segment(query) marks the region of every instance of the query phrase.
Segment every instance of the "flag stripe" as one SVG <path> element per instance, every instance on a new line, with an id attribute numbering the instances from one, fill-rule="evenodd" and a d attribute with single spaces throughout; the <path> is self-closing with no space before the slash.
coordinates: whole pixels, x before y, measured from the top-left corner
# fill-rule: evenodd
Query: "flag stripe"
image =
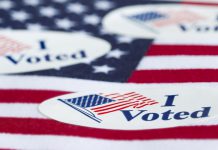
<path id="1" fill-rule="evenodd" d="M 185 149 L 190 150 L 190 149 L 194 150 L 198 150 L 213 149 L 218 146 L 218 140 L 193 140 L 195 139 L 189 140 L 171 140 L 167 139 L 163 140 L 146 140 L 124 141 L 117 141 L 105 140 L 89 138 L 85 138 L 69 136 L 69 137 L 64 136 L 60 136 L 52 135 L 54 136 L 44 135 L 33 135 L 11 134 L 7 134 L 1 133 L 0 135 L 0 139 L 1 143 L 0 147 L 6 149 L 10 148 L 11 149 L 55 149 L 60 150 L 58 149 L 63 149 L 63 145 L 64 145 L 64 149 L 74 149 L 83 150 L 93 148 L 96 150 L 102 150 L 102 148 L 105 150 L 120 150 L 121 148 L 125 148 L 125 150 L 131 150 L 136 148 L 137 146 L 137 150 L 145 150 L 145 147 L 154 150 L 160 150 L 160 149 L 164 144 L 164 149 L 170 149 L 183 150 Z M 30 142 L 29 139 L 33 139 Z M 84 140 L 87 144 L 84 144 Z"/>
<path id="2" fill-rule="evenodd" d="M 4 89 L 1 89 L 0 92 L 0 103 L 34 103 L 39 103 L 47 99 L 57 96 L 70 93 L 70 92 L 63 91 L 47 90 L 22 90 L 12 89 L 8 90 Z"/>
<path id="3" fill-rule="evenodd" d="M 121 105 L 121 106 L 110 109 L 102 111 L 98 111 L 97 114 L 100 115 L 106 114 L 109 113 L 116 111 L 117 111 L 128 108 L 129 107 L 133 105 L 131 104 L 124 104 L 126 105 Z"/>
<path id="4" fill-rule="evenodd" d="M 192 0 L 194 1 L 186 0 L 182 0 L 181 3 L 181 4 L 194 5 L 210 6 L 218 6 L 218 5 L 217 1 L 213 1 L 209 2 L 205 0 L 206 1 L 196 1 Z"/>
<path id="5" fill-rule="evenodd" d="M 190 88 L 199 86 L 202 87 L 207 87 L 218 88 L 218 83 L 217 81 L 211 82 L 180 82 L 176 83 L 176 82 L 167 83 L 160 82 L 162 83 L 155 82 L 152 78 L 153 72 L 149 77 L 149 79 L 150 77 L 152 82 L 143 84 L 131 84 L 104 82 L 88 80 L 70 79 L 64 80 L 66 79 L 55 77 L 45 77 L 23 76 L 1 76 L 0 81 L 0 83 L 3 83 L 7 85 L 6 88 L 4 85 L 0 84 L 0 89 L 8 90 L 10 93 L 10 89 L 14 89 L 20 91 L 21 89 L 26 90 L 26 93 L 29 93 L 29 91 L 34 90 L 32 91 L 38 90 L 47 91 L 48 93 L 48 89 L 55 91 L 59 90 L 61 91 L 65 90 L 66 91 L 81 91 L 79 92 L 86 91 L 90 91 L 90 89 L 94 92 L 108 92 L 108 87 L 113 87 L 110 92 L 112 91 L 115 92 L 120 91 L 120 87 L 122 86 L 122 90 L 127 92 L 129 91 L 133 91 L 139 88 L 155 88 L 153 89 L 160 88 L 172 87 L 175 88 L 180 89 L 188 87 Z M 210 70 L 204 70 L 209 73 L 213 73 L 217 70 L 212 70 L 208 69 Z M 10 96 L 7 96 L 10 101 L 18 101 L 15 99 L 10 99 L 11 93 Z M 214 77 L 214 79 L 216 75 L 211 75 L 211 74 L 206 76 L 208 76 L 208 78 Z M 15 82 L 18 84 L 13 84 L 11 83 Z M 196 72 L 198 76 L 199 75 L 197 70 Z M 193 78 L 196 76 L 194 75 L 191 77 Z M 200 73 L 205 71 L 201 70 Z M 73 86 L 68 87 L 70 86 L 69 85 L 75 85 Z M 162 72 L 158 72 L 156 73 L 160 73 Z M 19 99 L 21 98 L 16 97 Z M 159 71 L 161 70 L 156 70 Z M 46 84 L 41 84 L 44 83 Z M 95 85 L 97 84 L 98 86 Z M 26 101 L 28 100 L 23 100 Z"/>
<path id="6" fill-rule="evenodd" d="M 191 138 L 198 139 L 207 138 L 214 139 L 218 139 L 218 125 L 208 126 L 196 126 L 180 127 L 160 129 L 148 130 L 110 130 L 98 129 L 85 127 L 66 124 L 62 123 L 52 120 L 43 119 L 21 118 L 14 118 L 0 117 L 1 121 L 0 132 L 5 133 L 23 134 L 54 135 L 80 136 L 87 137 L 92 137 L 108 139 L 118 139 L 122 140 L 141 139 L 159 139 L 180 138 L 193 139 Z"/>
<path id="7" fill-rule="evenodd" d="M 119 106 L 121 106 L 132 103 L 133 102 L 127 101 L 122 101 L 120 102 L 115 102 L 111 104 L 106 105 L 93 108 L 92 110 L 96 111 L 96 112 L 109 109 L 116 107 L 115 108 Z"/>
<path id="8" fill-rule="evenodd" d="M 216 69 L 183 69 L 179 70 L 140 70 L 133 72 L 132 76 L 128 79 L 128 82 L 135 83 L 173 83 L 192 82 L 218 82 L 218 70 Z"/>
<path id="9" fill-rule="evenodd" d="M 0 117 L 7 117 L 24 118 L 48 118 L 44 116 L 40 113 L 39 114 L 38 108 L 38 104 L 31 104 L 27 103 L 29 104 L 23 103 L 0 103 Z"/>
<path id="10" fill-rule="evenodd" d="M 206 35 L 202 32 L 202 34 L 198 34 L 196 37 L 196 34 L 188 34 L 189 38 L 188 39 L 186 34 L 181 34 L 173 36 L 169 36 L 169 37 L 164 36 L 156 38 L 153 44 L 156 45 L 156 44 L 165 45 L 185 45 L 192 46 L 196 45 L 198 46 L 202 45 L 209 46 L 217 46 L 217 34 L 216 32 L 212 33 L 207 33 L 208 36 L 204 36 Z M 211 38 L 208 38 L 209 37 Z"/>
<path id="11" fill-rule="evenodd" d="M 148 57 L 144 57 L 139 64 L 139 65 L 137 68 L 137 70 L 147 70 L 166 69 L 218 69 L 218 56 L 152 56 Z"/>
<path id="12" fill-rule="evenodd" d="M 214 46 L 198 45 L 164 45 L 154 44 L 149 48 L 147 53 L 145 53 L 145 56 L 152 56 L 169 55 L 218 55 L 218 46 Z"/>

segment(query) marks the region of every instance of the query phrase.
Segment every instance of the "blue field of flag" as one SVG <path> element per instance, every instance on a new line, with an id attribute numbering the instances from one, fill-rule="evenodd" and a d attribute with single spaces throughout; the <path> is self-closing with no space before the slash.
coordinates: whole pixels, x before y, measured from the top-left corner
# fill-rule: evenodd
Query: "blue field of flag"
<path id="1" fill-rule="evenodd" d="M 160 19 L 167 18 L 167 16 L 163 14 L 156 12 L 151 11 L 151 12 L 142 13 L 130 16 L 128 16 L 129 19 L 133 19 L 144 22 L 152 21 Z"/>
<path id="2" fill-rule="evenodd" d="M 64 100 L 67 102 L 78 106 L 84 108 L 92 107 L 108 103 L 115 101 L 115 100 L 110 99 L 96 94 L 92 94 L 94 95 L 88 95 L 75 98 L 69 99 Z"/>
<path id="3" fill-rule="evenodd" d="M 74 109 L 88 117 L 93 120 L 99 123 L 101 122 L 101 119 L 97 118 L 92 112 L 85 108 L 87 108 L 92 107 L 100 105 L 109 103 L 114 101 L 116 101 L 111 99 L 95 94 L 91 94 L 93 95 L 88 95 L 74 98 L 68 99 L 57 99 L 60 101 Z"/>

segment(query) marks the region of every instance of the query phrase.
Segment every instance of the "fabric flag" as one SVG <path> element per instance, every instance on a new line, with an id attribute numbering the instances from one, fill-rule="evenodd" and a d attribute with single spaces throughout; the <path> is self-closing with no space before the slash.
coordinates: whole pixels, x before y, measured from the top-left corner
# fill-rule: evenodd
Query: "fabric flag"
<path id="1" fill-rule="evenodd" d="M 1 76 L 0 81 L 0 148 L 5 149 L 81 149 L 89 148 L 94 149 L 119 149 L 123 148 L 128 149 L 160 149 L 164 144 L 165 149 L 184 149 L 184 147 L 194 149 L 204 149 L 217 147 L 218 127 L 216 124 L 203 125 L 150 130 L 129 131 L 109 130 L 97 129 L 66 124 L 49 119 L 39 113 L 37 108 L 39 103 L 49 98 L 71 92 L 86 91 L 98 91 L 109 87 L 119 90 L 121 86 L 125 89 L 137 89 L 137 87 L 146 87 L 189 86 L 217 86 L 217 80 L 216 76 L 217 68 L 216 51 L 217 43 L 211 39 L 203 41 L 196 39 L 194 44 L 188 40 L 177 40 L 157 39 L 152 46 L 148 49 L 151 40 L 133 39 L 128 37 L 111 34 L 101 28 L 101 18 L 111 10 L 124 6 L 148 3 L 144 0 L 125 1 L 121 0 L 83 0 L 79 1 L 63 0 L 44 1 L 40 0 L 22 0 L 16 1 L 8 0 L 4 0 L 0 2 L 0 25 L 2 29 L 54 30 L 72 32 L 79 30 L 82 34 L 90 34 L 105 39 L 111 43 L 112 49 L 110 53 L 89 64 L 80 64 L 62 68 L 59 70 L 47 70 L 6 76 Z"/>
<path id="2" fill-rule="evenodd" d="M 164 39 L 160 38 L 155 40 L 154 44 L 150 47 L 146 55 L 142 60 L 138 66 L 136 70 L 129 79 L 129 82 L 138 83 L 176 83 L 174 84 L 183 83 L 187 83 L 191 84 L 196 83 L 208 83 L 217 82 L 217 69 L 218 64 L 217 59 L 217 43 L 215 39 L 202 38 L 192 38 L 191 40 L 186 38 Z"/>

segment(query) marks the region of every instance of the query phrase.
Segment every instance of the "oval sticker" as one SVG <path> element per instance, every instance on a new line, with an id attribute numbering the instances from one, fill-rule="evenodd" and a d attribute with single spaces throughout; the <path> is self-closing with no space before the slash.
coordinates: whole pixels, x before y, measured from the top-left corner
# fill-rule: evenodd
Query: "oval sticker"
<path id="1" fill-rule="evenodd" d="M 20 30 L 16 31 L 0 31 L 0 50 L 0 74 L 20 73 L 27 72 L 42 70 L 51 69 L 59 69 L 62 67 L 76 64 L 81 63 L 88 63 L 105 54 L 110 51 L 111 45 L 107 41 L 90 36 L 82 35 L 78 33 L 74 33 L 54 32 L 48 31 L 38 32 L 22 31 Z"/>
<path id="2" fill-rule="evenodd" d="M 144 38 L 154 38 L 160 35 L 168 37 L 175 37 L 182 34 L 195 35 L 200 35 L 204 36 L 216 34 L 217 36 L 218 29 L 217 24 L 218 20 L 217 19 L 218 15 L 217 11 L 217 7 L 209 6 L 200 6 L 180 4 L 165 4 L 160 5 L 156 4 L 157 5 L 139 5 L 131 6 L 120 8 L 111 12 L 105 16 L 103 20 L 103 24 L 105 28 L 114 33 L 126 35 L 135 37 Z"/>
<path id="3" fill-rule="evenodd" d="M 62 122 L 75 125 L 98 128 L 104 129 L 123 130 L 135 130 L 152 129 L 174 127 L 181 126 L 200 125 L 216 117 L 218 113 L 218 102 L 217 104 L 218 95 L 216 90 L 205 88 L 185 88 L 181 90 L 171 88 L 165 89 L 153 89 L 147 88 L 141 90 L 125 92 L 103 92 L 95 93 L 97 92 L 74 93 L 55 97 L 45 101 L 39 105 L 39 111 L 50 118 Z"/>

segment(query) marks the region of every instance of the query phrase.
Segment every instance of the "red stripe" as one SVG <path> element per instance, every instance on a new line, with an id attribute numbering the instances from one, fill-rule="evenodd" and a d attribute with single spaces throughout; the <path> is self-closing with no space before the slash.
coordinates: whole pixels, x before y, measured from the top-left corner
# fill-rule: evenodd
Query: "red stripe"
<path id="1" fill-rule="evenodd" d="M 135 108 L 141 108 L 146 106 L 150 104 L 143 104 L 143 105 L 132 107 Z"/>
<path id="2" fill-rule="evenodd" d="M 124 102 L 119 102 L 113 103 L 109 105 L 105 105 L 100 107 L 97 107 L 90 110 L 99 111 L 103 111 L 108 109 L 115 108 L 119 106 L 122 106 L 127 104 L 131 104 L 133 102 L 126 101 L 122 101 Z"/>
<path id="3" fill-rule="evenodd" d="M 131 97 L 137 95 L 138 95 L 138 94 L 134 92 L 130 92 L 132 93 L 129 93 L 117 96 L 113 97 L 111 97 L 112 99 L 115 98 L 120 98 L 118 97 L 125 98 Z"/>
<path id="4" fill-rule="evenodd" d="M 187 82 L 217 82 L 218 80 L 218 70 L 216 69 L 187 69 L 182 70 L 143 70 L 135 71 L 128 80 L 128 82 L 137 83 L 168 83 Z"/>
<path id="5" fill-rule="evenodd" d="M 133 104 L 127 104 L 123 106 L 121 105 L 123 107 L 115 107 L 115 109 L 110 109 L 105 111 L 101 111 L 96 114 L 100 115 L 110 113 L 116 111 L 125 109 L 129 107 L 133 106 Z"/>
<path id="6" fill-rule="evenodd" d="M 218 46 L 212 46 L 194 45 L 152 45 L 149 49 L 146 55 L 154 56 L 165 55 L 218 55 Z"/>
<path id="7" fill-rule="evenodd" d="M 119 104 L 117 105 L 121 104 L 132 103 L 130 101 L 126 100 L 122 101 L 118 101 L 111 103 L 101 106 L 98 106 L 91 109 L 91 110 L 95 110 L 104 109 L 110 107 L 108 108 L 113 107 L 115 106 L 113 105 L 115 105 Z"/>
<path id="8" fill-rule="evenodd" d="M 140 98 L 135 99 L 137 100 L 150 100 L 150 98 L 144 97 Z"/>
<path id="9" fill-rule="evenodd" d="M 218 3 L 216 2 L 206 2 L 207 1 L 205 0 L 205 2 L 189 2 L 184 0 L 185 1 L 180 2 L 183 4 L 193 5 L 197 5 L 210 6 L 218 6 Z"/>
<path id="10" fill-rule="evenodd" d="M 135 103 L 131 102 L 128 102 L 124 103 L 117 103 L 109 107 L 106 106 L 106 107 L 98 109 L 99 108 L 95 109 L 91 109 L 94 110 L 96 112 L 102 112 L 110 110 L 114 111 L 114 109 L 117 110 L 121 110 L 120 107 L 123 108 L 123 107 L 126 108 L 133 105 Z"/>
<path id="11" fill-rule="evenodd" d="M 137 96 L 128 98 L 126 99 L 130 101 L 133 100 L 137 100 L 141 98 L 145 98 L 141 95 Z"/>
<path id="12" fill-rule="evenodd" d="M 107 97 L 111 96 L 116 95 L 121 95 L 118 93 L 114 93 L 112 94 L 102 95 Z"/>
<path id="13" fill-rule="evenodd" d="M 135 94 L 138 94 L 134 92 L 130 92 L 122 95 L 123 96 Z"/>
<path id="14" fill-rule="evenodd" d="M 4 102 L 11 103 L 15 102 L 22 103 L 22 102 L 29 103 L 39 103 L 47 99 L 57 96 L 70 93 L 70 92 L 57 91 L 39 90 L 16 90 L 18 89 L 2 90 L 1 88 L 0 93 L 0 102 Z"/>
<path id="15" fill-rule="evenodd" d="M 121 139 L 125 140 L 140 139 L 173 139 L 177 138 L 188 139 L 218 139 L 218 126 L 202 126 L 184 127 L 168 128 L 164 129 L 146 130 L 131 131 L 117 130 L 112 130 L 98 129 L 79 126 L 70 125 L 61 123 L 51 120 L 38 119 L 4 118 L 0 118 L 0 132 L 5 133 L 27 134 L 48 135 L 63 135 L 74 136 L 91 137 L 109 139 Z"/>

